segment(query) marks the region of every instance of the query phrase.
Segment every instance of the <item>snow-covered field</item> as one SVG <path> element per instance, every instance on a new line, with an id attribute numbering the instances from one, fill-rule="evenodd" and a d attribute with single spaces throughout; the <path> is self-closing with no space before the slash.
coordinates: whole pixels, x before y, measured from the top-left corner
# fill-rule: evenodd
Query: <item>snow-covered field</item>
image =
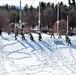
<path id="1" fill-rule="evenodd" d="M 12 32 L 9 36 L 7 33 L 3 32 L 2 35 L 1 37 L 0 35 L 0 75 L 76 75 L 76 36 L 70 36 L 72 44 L 72 46 L 68 46 L 65 42 L 65 38 L 63 35 L 61 39 L 59 39 L 58 40 L 57 35 L 55 39 L 54 38 L 50 38 L 50 35 L 49 35 L 42 33 L 43 40 L 40 43 L 38 40 L 38 34 L 32 33 L 32 34 L 34 37 L 35 41 L 31 41 L 29 38 L 28 34 L 25 34 L 25 39 L 23 42 L 20 35 L 17 37 L 17 40 L 15 40 L 14 35 Z"/>

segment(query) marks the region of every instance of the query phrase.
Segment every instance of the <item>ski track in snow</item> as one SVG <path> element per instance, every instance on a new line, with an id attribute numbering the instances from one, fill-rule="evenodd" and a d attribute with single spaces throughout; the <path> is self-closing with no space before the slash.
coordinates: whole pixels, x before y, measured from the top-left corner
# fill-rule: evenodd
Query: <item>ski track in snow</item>
<path id="1" fill-rule="evenodd" d="M 24 41 L 22 41 L 20 34 L 17 39 L 18 40 L 14 40 L 14 34 L 8 35 L 6 33 L 2 33 L 7 35 L 5 35 L 1 36 L 0 38 L 0 71 L 1 71 L 0 75 L 75 75 L 76 73 L 76 54 L 75 56 L 76 52 L 75 54 L 76 46 L 76 40 L 72 40 L 72 46 L 68 46 L 65 44 L 65 40 L 63 39 L 55 39 L 51 38 L 48 36 L 43 37 L 43 39 L 40 43 L 37 39 L 37 37 L 35 39 L 35 41 L 31 41 L 27 35 L 24 36 L 26 36 Z M 34 57 L 35 61 L 34 60 L 30 60 Z M 37 36 L 38 36 L 39 35 L 35 35 Z M 28 60 L 29 62 L 26 61 Z"/>

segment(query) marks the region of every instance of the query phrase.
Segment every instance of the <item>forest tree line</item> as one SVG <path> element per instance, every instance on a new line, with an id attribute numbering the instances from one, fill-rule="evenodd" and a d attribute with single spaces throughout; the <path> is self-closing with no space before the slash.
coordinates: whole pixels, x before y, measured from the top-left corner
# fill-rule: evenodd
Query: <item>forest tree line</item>
<path id="1" fill-rule="evenodd" d="M 55 6 L 54 3 L 50 4 L 50 2 L 46 3 L 45 2 L 41 2 L 40 5 L 40 10 L 41 12 L 40 13 L 41 17 L 40 15 L 41 22 L 41 26 L 45 27 L 52 28 L 52 27 L 57 20 L 57 3 Z M 11 5 L 11 6 L 7 4 L 6 5 L 0 6 L 0 28 L 4 26 L 5 24 L 7 26 L 11 23 L 19 23 L 19 19 L 20 17 L 19 12 L 20 14 L 20 9 L 15 6 Z M 22 10 L 21 8 L 21 15 L 22 17 L 21 18 L 22 22 L 27 22 L 28 24 L 28 26 L 33 27 L 33 28 L 37 26 L 38 24 L 38 20 L 39 14 L 38 16 L 39 12 L 39 6 L 36 8 L 31 5 L 30 7 L 26 4 Z M 69 2 L 69 5 L 66 5 L 62 2 L 60 2 L 59 5 L 59 20 L 63 19 L 67 21 L 67 14 L 69 17 L 69 26 L 73 28 L 76 27 L 76 5 L 71 5 Z"/>

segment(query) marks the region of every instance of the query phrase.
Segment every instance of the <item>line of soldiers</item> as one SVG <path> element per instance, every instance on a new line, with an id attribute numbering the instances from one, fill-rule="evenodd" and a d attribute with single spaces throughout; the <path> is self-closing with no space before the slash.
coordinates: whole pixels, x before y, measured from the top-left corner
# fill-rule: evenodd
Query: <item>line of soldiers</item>
<path id="1" fill-rule="evenodd" d="M 68 43 L 68 45 L 71 45 L 71 41 L 69 37 L 67 36 L 64 38 L 66 39 L 66 43 Z M 31 33 L 29 34 L 30 36 L 30 40 L 34 41 L 33 35 Z M 42 41 L 42 37 L 40 33 L 37 35 L 39 35 L 38 38 L 39 41 Z M 60 34 L 58 38 L 62 38 Z M 55 38 L 54 33 L 52 36 Z"/>
<path id="2" fill-rule="evenodd" d="M 25 40 L 24 31 L 23 27 L 20 31 L 21 37 L 22 35 L 22 40 Z M 19 33 L 19 31 L 18 27 L 16 27 L 15 32 L 15 40 L 17 40 L 17 37 Z M 30 40 L 34 41 L 33 35 L 30 33 L 29 32 Z M 41 41 L 42 41 L 42 37 L 40 33 L 38 33 L 39 37 L 38 35 L 38 40 Z"/>
<path id="3" fill-rule="evenodd" d="M 55 38 L 54 33 L 55 32 L 51 32 L 51 39 L 52 37 Z M 62 35 L 60 34 L 59 34 L 58 39 L 63 37 L 60 36 Z"/>
<path id="4" fill-rule="evenodd" d="M 22 40 L 25 40 L 24 32 L 25 34 L 23 26 L 22 29 L 20 31 L 21 37 L 22 35 Z M 65 38 L 67 44 L 70 45 L 71 45 L 71 41 L 69 37 L 66 35 Z M 17 37 L 19 33 L 19 31 L 18 27 L 16 27 L 15 32 L 15 40 L 17 40 Z M 41 41 L 42 41 L 42 38 L 41 33 L 38 33 L 39 37 L 38 35 L 38 40 Z M 33 35 L 30 33 L 29 32 L 30 38 L 30 40 L 34 41 Z M 51 34 L 51 39 L 53 35 L 54 39 L 55 37 L 53 31 Z M 0 35 L 2 35 L 2 30 L 0 28 Z M 61 39 L 61 35 L 59 35 L 58 39 L 60 37 Z"/>
<path id="5" fill-rule="evenodd" d="M 17 27 L 16 26 L 15 33 L 15 40 L 17 40 L 17 36 L 18 36 L 20 30 L 21 37 L 22 35 L 22 40 L 25 40 L 24 31 L 23 26 L 22 29 L 20 29 Z"/>
<path id="6" fill-rule="evenodd" d="M 71 41 L 69 37 L 66 35 L 65 38 L 67 44 L 70 45 L 71 45 Z M 51 32 L 51 38 L 54 37 L 55 38 L 54 34 L 55 33 Z M 62 35 L 60 34 L 59 34 L 58 39 L 63 37 L 60 36 Z"/>
<path id="7" fill-rule="evenodd" d="M 38 35 L 38 40 L 41 41 L 42 41 L 42 37 L 40 33 L 38 33 L 39 37 Z M 32 34 L 30 32 L 29 36 L 30 34 L 30 40 L 35 41 Z"/>

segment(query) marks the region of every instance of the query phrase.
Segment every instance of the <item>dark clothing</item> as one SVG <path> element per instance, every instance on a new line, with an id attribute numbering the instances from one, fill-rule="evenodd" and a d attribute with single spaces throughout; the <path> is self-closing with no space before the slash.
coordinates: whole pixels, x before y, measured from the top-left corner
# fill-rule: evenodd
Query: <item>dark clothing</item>
<path id="1" fill-rule="evenodd" d="M 10 29 L 8 32 L 8 35 L 10 35 Z"/>
<path id="2" fill-rule="evenodd" d="M 39 34 L 39 38 L 38 36 L 40 42 L 42 39 L 42 37 L 40 33 Z"/>
<path id="3" fill-rule="evenodd" d="M 15 41 L 17 39 L 18 33 L 18 27 L 15 32 Z"/>
<path id="4" fill-rule="evenodd" d="M 55 33 L 51 32 L 51 39 L 53 35 L 54 39 L 55 38 L 54 34 Z"/>
<path id="5" fill-rule="evenodd" d="M 67 35 L 66 37 L 66 43 L 68 43 L 68 45 L 71 45 L 71 41 L 69 37 Z"/>
<path id="6" fill-rule="evenodd" d="M 60 33 L 58 37 L 58 38 L 62 38 Z"/>
<path id="7" fill-rule="evenodd" d="M 24 34 L 22 34 L 22 40 L 25 40 Z"/>
<path id="8" fill-rule="evenodd" d="M 2 35 L 2 30 L 0 28 L 0 35 Z"/>
<path id="9" fill-rule="evenodd" d="M 21 30 L 22 40 L 25 40 L 25 38 L 23 29 Z"/>
<path id="10" fill-rule="evenodd" d="M 30 33 L 30 40 L 34 41 L 33 35 Z"/>

